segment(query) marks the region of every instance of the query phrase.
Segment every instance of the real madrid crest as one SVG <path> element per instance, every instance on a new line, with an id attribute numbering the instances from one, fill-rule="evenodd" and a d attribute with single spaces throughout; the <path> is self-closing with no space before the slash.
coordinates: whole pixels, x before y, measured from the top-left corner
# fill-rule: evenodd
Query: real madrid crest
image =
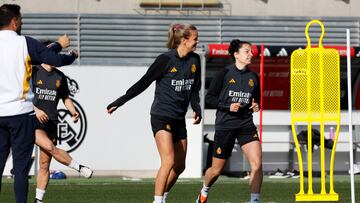
<path id="1" fill-rule="evenodd" d="M 249 79 L 248 84 L 251 88 L 252 87 L 254 86 L 254 80 L 253 79 Z"/>
<path id="2" fill-rule="evenodd" d="M 191 71 L 193 73 L 195 73 L 197 68 L 196 68 L 195 64 L 192 64 Z"/>
<path id="3" fill-rule="evenodd" d="M 217 154 L 221 154 L 222 152 L 221 148 L 219 146 L 216 151 Z"/>
<path id="4" fill-rule="evenodd" d="M 56 80 L 56 84 L 55 82 L 56 88 L 59 88 L 61 83 L 60 80 Z"/>

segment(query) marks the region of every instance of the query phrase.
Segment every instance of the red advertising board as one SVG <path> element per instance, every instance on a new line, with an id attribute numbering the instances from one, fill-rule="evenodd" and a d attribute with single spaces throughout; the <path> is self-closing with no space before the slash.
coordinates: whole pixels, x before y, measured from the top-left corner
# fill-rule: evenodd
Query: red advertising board
<path id="1" fill-rule="evenodd" d="M 294 46 L 265 46 L 264 53 L 265 58 L 264 59 L 263 109 L 268 110 L 288 110 L 290 106 L 290 57 L 292 52 L 297 49 L 306 47 Z M 229 63 L 228 44 L 209 44 L 207 52 L 207 80 L 211 80 L 212 76 L 219 68 L 223 68 Z M 351 47 L 350 52 L 352 59 L 352 78 L 351 78 L 353 86 L 353 102 L 355 109 L 360 109 L 360 47 Z M 347 79 L 346 74 L 347 70 L 346 63 L 346 46 L 323 46 L 326 48 L 333 48 L 338 50 L 341 57 L 341 109 L 347 109 L 347 88 L 346 84 Z M 249 68 L 259 73 L 260 67 L 260 59 L 259 54 L 260 47 L 253 45 L 254 55 L 253 61 Z"/>
<path id="2" fill-rule="evenodd" d="M 270 58 L 264 58 L 264 78 L 263 83 L 264 81 L 263 100 L 263 109 L 268 109 L 285 110 L 289 109 L 290 83 L 290 57 L 274 57 Z M 253 59 L 253 64 L 248 67 L 256 72 L 259 72 L 259 58 Z"/>
<path id="3" fill-rule="evenodd" d="M 228 52 L 229 44 L 208 44 L 207 49 L 207 56 L 211 58 L 215 57 L 216 58 L 226 58 L 230 57 L 229 53 Z M 255 45 L 252 46 L 253 52 L 254 57 L 257 57 L 259 54 L 258 47 Z"/>

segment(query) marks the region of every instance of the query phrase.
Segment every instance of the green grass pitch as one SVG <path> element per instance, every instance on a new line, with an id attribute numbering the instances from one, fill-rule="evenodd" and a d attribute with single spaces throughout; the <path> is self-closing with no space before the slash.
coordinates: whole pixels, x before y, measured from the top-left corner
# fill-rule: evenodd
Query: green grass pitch
<path id="1" fill-rule="evenodd" d="M 51 180 L 44 199 L 45 203 L 111 203 L 115 202 L 120 203 L 151 203 L 153 199 L 153 193 L 154 179 L 144 179 L 138 180 L 124 179 L 119 177 L 105 178 L 100 178 L 96 177 L 91 179 L 71 178 L 64 180 Z M 249 202 L 249 192 L 247 180 L 242 180 L 235 178 L 220 177 L 209 193 L 209 198 L 208 203 L 240 203 Z M 261 194 L 261 203 L 286 203 L 295 202 L 294 194 L 298 192 L 299 184 L 299 179 L 270 179 L 265 176 Z M 168 198 L 168 203 L 194 203 L 197 196 L 202 185 L 202 179 L 180 179 L 172 190 Z M 335 191 L 339 194 L 341 203 L 346 203 L 351 202 L 350 189 L 350 177 L 345 175 L 337 175 L 335 178 Z M 13 179 L 9 179 L 3 178 L 2 189 L 0 196 L 0 203 L 14 202 L 13 185 Z M 35 180 L 31 177 L 29 191 L 29 202 L 33 202 L 35 193 Z M 360 176 L 355 176 L 355 182 L 357 202 L 360 202 Z M 314 193 L 319 191 L 320 178 L 314 178 Z"/>

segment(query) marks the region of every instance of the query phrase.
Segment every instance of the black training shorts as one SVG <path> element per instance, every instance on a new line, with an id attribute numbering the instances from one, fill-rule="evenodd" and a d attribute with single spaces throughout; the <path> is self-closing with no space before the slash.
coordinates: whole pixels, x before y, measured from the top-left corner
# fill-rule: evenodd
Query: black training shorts
<path id="1" fill-rule="evenodd" d="M 157 132 L 161 130 L 165 130 L 171 133 L 173 138 L 173 143 L 175 143 L 179 142 L 179 141 L 187 138 L 187 133 L 185 119 L 175 119 L 167 117 L 155 115 L 151 115 L 151 123 L 152 129 L 154 136 L 155 136 Z"/>
<path id="2" fill-rule="evenodd" d="M 239 145 L 242 146 L 248 143 L 255 141 L 259 141 L 259 137 L 257 131 L 244 131 L 241 129 L 235 129 L 233 130 L 216 131 L 215 133 L 214 142 L 214 147 L 213 156 L 217 158 L 224 159 L 226 159 L 230 157 L 233 148 L 235 143 L 235 139 L 237 139 Z"/>
<path id="3" fill-rule="evenodd" d="M 57 145 L 58 136 L 57 133 L 57 126 L 58 122 L 56 121 L 49 120 L 49 121 L 43 124 L 41 123 L 36 119 L 35 129 L 40 129 L 46 132 L 46 133 L 48 137 L 53 143 L 55 145 Z"/>

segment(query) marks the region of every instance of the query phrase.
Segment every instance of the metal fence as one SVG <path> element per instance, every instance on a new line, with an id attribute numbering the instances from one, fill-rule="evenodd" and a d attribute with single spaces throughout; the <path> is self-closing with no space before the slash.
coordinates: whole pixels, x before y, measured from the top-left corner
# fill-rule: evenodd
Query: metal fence
<path id="1" fill-rule="evenodd" d="M 50 39 L 54 40 L 59 36 L 66 33 L 70 36 L 72 41 L 71 48 L 77 48 L 80 53 L 79 64 L 93 65 L 149 65 L 154 59 L 158 55 L 166 50 L 167 32 L 170 24 L 187 22 L 196 25 L 199 31 L 199 46 L 204 46 L 209 43 L 228 43 L 232 38 L 237 38 L 257 44 L 263 43 L 266 45 L 305 45 L 306 41 L 304 31 L 306 24 L 313 18 L 309 17 L 264 17 L 194 16 L 124 15 L 86 14 L 25 14 L 23 17 L 23 34 L 31 36 L 37 39 Z M 324 44 L 346 45 L 346 29 L 350 29 L 351 33 L 351 46 L 360 46 L 360 18 L 324 17 L 320 19 L 324 22 L 326 32 L 324 40 Z M 310 28 L 313 43 L 317 43 L 320 31 L 319 27 Z"/>

